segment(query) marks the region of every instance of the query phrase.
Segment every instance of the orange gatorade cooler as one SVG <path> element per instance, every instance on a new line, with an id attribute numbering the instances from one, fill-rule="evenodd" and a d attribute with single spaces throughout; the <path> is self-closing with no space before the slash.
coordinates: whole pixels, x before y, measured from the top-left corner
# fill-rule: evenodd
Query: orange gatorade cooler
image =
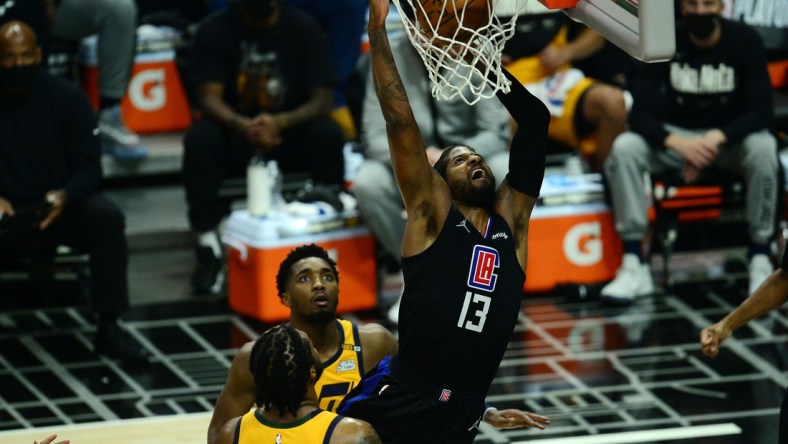
<path id="1" fill-rule="evenodd" d="M 317 218 L 280 218 L 252 217 L 247 210 L 236 210 L 230 216 L 222 240 L 228 247 L 228 301 L 231 308 L 238 313 L 252 317 L 266 323 L 280 322 L 289 318 L 289 308 L 281 303 L 276 286 L 276 275 L 280 264 L 291 250 L 301 245 L 314 243 L 324 248 L 337 263 L 340 284 L 338 312 L 342 313 L 372 309 L 377 305 L 376 280 L 377 273 L 373 237 L 367 227 L 358 225 L 349 227 L 345 226 L 346 215 Z"/>
<path id="2" fill-rule="evenodd" d="M 551 290 L 560 284 L 591 284 L 604 282 L 613 278 L 621 260 L 621 244 L 615 231 L 611 211 L 604 202 L 603 185 L 598 174 L 572 176 L 550 175 L 545 177 L 539 201 L 532 214 L 529 225 L 528 260 L 526 274 L 525 291 L 538 292 Z"/>
<path id="3" fill-rule="evenodd" d="M 126 93 L 121 102 L 121 110 L 125 122 L 129 129 L 138 133 L 174 132 L 186 129 L 191 122 L 191 114 L 184 88 L 177 69 L 174 50 L 137 53 L 135 61 Z M 97 64 L 97 57 L 95 51 L 95 41 L 87 39 L 83 42 L 80 54 L 80 62 L 81 82 L 93 105 L 97 108 L 99 103 L 98 79 L 100 75 Z"/>

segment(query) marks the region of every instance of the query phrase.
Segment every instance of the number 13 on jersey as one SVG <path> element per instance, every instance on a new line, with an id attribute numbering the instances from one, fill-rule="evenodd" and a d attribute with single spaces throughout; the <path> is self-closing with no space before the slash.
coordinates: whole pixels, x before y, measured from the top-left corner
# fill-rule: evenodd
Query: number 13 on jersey
<path id="1" fill-rule="evenodd" d="M 481 332 L 484 326 L 490 306 L 491 301 L 491 297 L 473 293 L 467 290 L 462 309 L 457 326 L 463 328 L 476 332 Z M 469 307 L 471 310 L 469 313 Z"/>

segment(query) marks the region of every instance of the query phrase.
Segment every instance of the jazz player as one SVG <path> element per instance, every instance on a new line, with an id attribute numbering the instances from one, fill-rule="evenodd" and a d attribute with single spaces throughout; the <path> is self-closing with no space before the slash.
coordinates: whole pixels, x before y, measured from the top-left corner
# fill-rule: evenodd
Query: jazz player
<path id="1" fill-rule="evenodd" d="M 373 368 L 385 356 L 397 352 L 397 341 L 390 332 L 379 324 L 370 323 L 361 325 L 336 318 L 339 289 L 339 275 L 336 264 L 322 247 L 312 244 L 301 246 L 292 250 L 280 265 L 276 279 L 278 292 L 283 304 L 290 308 L 289 325 L 306 333 L 317 351 L 322 365 L 322 377 L 314 384 L 320 408 L 329 411 L 335 411 L 339 403 L 361 378 L 366 370 Z M 221 427 L 231 418 L 245 414 L 257 400 L 256 385 L 250 369 L 250 357 L 254 340 L 244 345 L 233 360 L 226 383 L 217 401 L 209 427 L 208 443 L 213 442 Z"/>
<path id="2" fill-rule="evenodd" d="M 446 148 L 433 168 L 427 160 L 422 136 L 415 120 L 390 49 L 385 24 L 389 0 L 370 0 L 369 34 L 373 78 L 386 123 L 393 168 L 408 216 L 402 246 L 402 265 L 405 284 L 399 315 L 399 354 L 378 364 L 342 402 L 339 413 L 370 422 L 385 443 L 426 442 L 472 443 L 485 410 L 485 397 L 503 356 L 520 313 L 526 264 L 528 224 L 543 181 L 549 114 L 545 106 L 505 71 L 512 84 L 511 93 L 497 95 L 519 126 L 510 146 L 509 173 L 496 190 L 496 181 L 484 159 L 470 147 L 459 145 Z M 542 429 L 550 421 L 541 415 L 527 414 L 524 425 Z"/>
<path id="3" fill-rule="evenodd" d="M 251 353 L 251 371 L 260 394 L 265 400 L 260 407 L 226 423 L 217 438 L 215 444 L 290 443 L 359 443 L 376 444 L 382 442 L 368 423 L 319 409 L 315 386 L 320 377 L 322 368 L 316 352 L 306 334 L 286 325 L 269 330 L 257 339 Z"/>

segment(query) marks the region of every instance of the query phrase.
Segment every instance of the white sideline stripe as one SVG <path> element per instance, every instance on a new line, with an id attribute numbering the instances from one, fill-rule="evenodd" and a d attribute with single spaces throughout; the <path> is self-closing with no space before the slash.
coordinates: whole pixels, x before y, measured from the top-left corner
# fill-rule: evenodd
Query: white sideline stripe
<path id="1" fill-rule="evenodd" d="M 520 441 L 512 444 L 616 444 L 637 443 L 716 436 L 739 434 L 743 431 L 733 423 L 671 428 L 644 431 L 626 432 L 578 437 L 551 438 L 553 439 Z"/>

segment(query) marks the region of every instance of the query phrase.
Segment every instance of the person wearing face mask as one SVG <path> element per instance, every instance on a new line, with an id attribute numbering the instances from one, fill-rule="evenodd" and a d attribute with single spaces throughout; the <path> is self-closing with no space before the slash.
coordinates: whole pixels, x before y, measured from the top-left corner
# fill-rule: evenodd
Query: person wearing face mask
<path id="1" fill-rule="evenodd" d="M 642 193 L 644 172 L 676 170 L 689 183 L 696 181 L 699 175 L 710 166 L 744 177 L 746 189 L 746 216 L 749 238 L 749 296 L 774 270 L 769 255 L 776 217 L 778 182 L 777 141 L 769 131 L 773 121 L 772 97 L 763 44 L 755 30 L 742 23 L 721 18 L 723 0 L 680 0 L 679 7 L 683 20 L 676 25 L 676 54 L 669 62 L 644 65 L 632 81 L 634 104 L 629 121 L 630 130 L 617 137 L 603 168 L 609 183 L 616 228 L 623 242 L 623 262 L 613 281 L 601 290 L 601 297 L 615 302 L 629 303 L 654 291 L 651 273 L 644 261 L 641 245 L 647 227 L 646 204 Z"/>
<path id="2" fill-rule="evenodd" d="M 202 117 L 194 122 L 185 134 L 183 173 L 190 224 L 197 237 L 197 266 L 192 276 L 192 286 L 195 294 L 214 293 L 220 291 L 223 265 L 222 253 L 216 230 L 219 223 L 229 210 L 228 203 L 219 199 L 218 191 L 221 180 L 227 176 L 242 175 L 252 155 L 257 152 L 267 160 L 276 160 L 283 173 L 306 173 L 316 186 L 338 193 L 344 181 L 343 134 L 337 123 L 330 117 L 335 79 L 329 44 L 319 25 L 305 13 L 281 4 L 281 0 L 240 0 L 202 21 L 194 41 L 191 79 L 197 87 Z"/>
<path id="3" fill-rule="evenodd" d="M 101 176 L 99 135 L 96 118 L 85 94 L 72 82 L 52 76 L 39 67 L 41 56 L 34 31 L 22 21 L 10 21 L 0 27 L 0 228 L 0 253 L 0 261 L 34 252 L 49 251 L 60 244 L 86 251 L 90 256 L 91 302 L 98 319 L 98 327 L 94 342 L 94 351 L 107 357 L 125 361 L 146 361 L 149 354 L 118 323 L 118 318 L 129 306 L 127 271 L 128 257 L 123 213 L 99 191 Z"/>

